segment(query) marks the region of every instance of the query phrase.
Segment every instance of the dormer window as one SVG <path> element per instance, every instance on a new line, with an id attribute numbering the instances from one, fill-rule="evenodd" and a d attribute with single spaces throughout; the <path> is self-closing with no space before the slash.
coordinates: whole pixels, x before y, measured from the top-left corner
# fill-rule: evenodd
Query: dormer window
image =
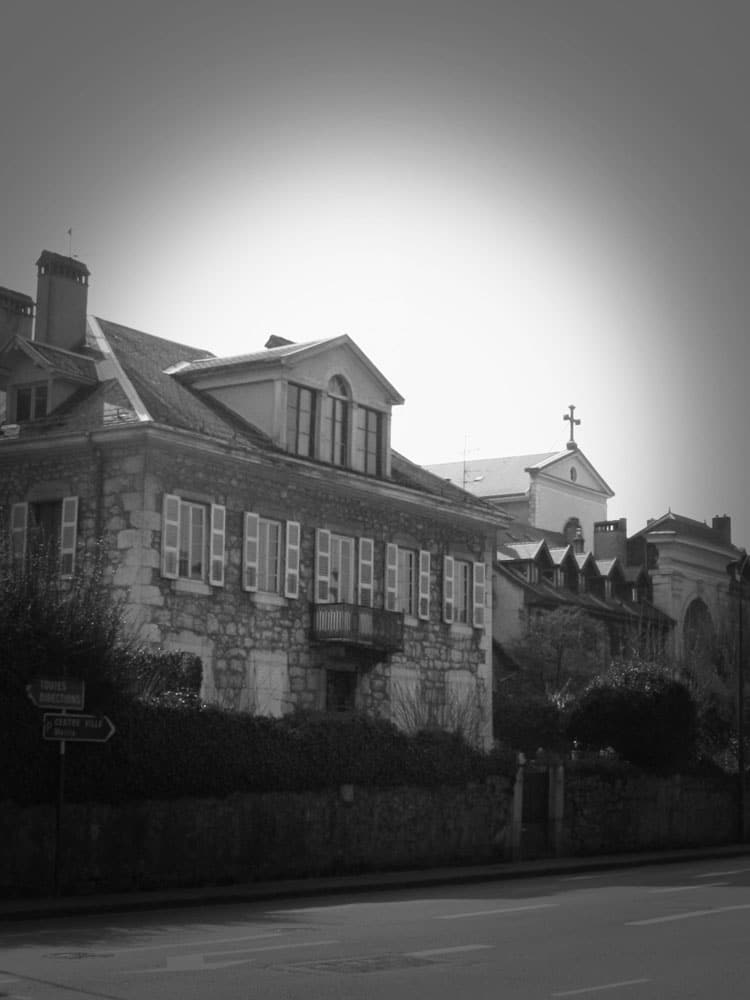
<path id="1" fill-rule="evenodd" d="M 47 415 L 48 391 L 46 382 L 37 384 L 17 387 L 15 397 L 15 421 L 20 422 L 42 418 Z"/>
<path id="2" fill-rule="evenodd" d="M 314 457 L 315 419 L 315 393 L 311 389 L 290 383 L 287 392 L 287 448 L 291 453 L 307 457 Z"/>
<path id="3" fill-rule="evenodd" d="M 322 459 L 338 466 L 348 466 L 350 392 L 345 380 L 340 376 L 334 376 L 329 381 L 327 394 L 324 400 L 324 407 L 322 427 Z"/>
<path id="4" fill-rule="evenodd" d="M 382 432 L 382 415 L 374 410 L 361 406 L 356 409 L 356 417 L 354 459 L 354 468 L 369 475 L 376 476 L 381 474 Z"/>

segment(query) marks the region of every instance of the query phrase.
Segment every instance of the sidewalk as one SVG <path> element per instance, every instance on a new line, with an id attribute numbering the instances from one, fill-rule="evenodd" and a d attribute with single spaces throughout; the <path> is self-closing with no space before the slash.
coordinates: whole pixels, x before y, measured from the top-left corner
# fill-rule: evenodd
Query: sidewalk
<path id="1" fill-rule="evenodd" d="M 710 859 L 722 860 L 750 855 L 750 843 L 718 846 L 583 857 L 551 858 L 473 866 L 469 865 L 420 870 L 377 872 L 356 875 L 246 883 L 224 886 L 210 886 L 48 898 L 0 900 L 0 921 L 48 918 L 52 917 L 179 907 L 225 903 L 245 902 L 432 886 L 582 873 Z"/>

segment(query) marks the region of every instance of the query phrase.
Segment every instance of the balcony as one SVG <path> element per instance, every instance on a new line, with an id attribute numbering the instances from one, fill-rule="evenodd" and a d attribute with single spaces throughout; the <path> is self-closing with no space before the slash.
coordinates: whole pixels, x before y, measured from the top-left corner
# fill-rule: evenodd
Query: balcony
<path id="1" fill-rule="evenodd" d="M 315 605 L 313 616 L 313 637 L 319 641 L 340 643 L 387 652 L 395 652 L 403 649 L 403 617 L 401 613 L 361 606 L 339 603 Z"/>

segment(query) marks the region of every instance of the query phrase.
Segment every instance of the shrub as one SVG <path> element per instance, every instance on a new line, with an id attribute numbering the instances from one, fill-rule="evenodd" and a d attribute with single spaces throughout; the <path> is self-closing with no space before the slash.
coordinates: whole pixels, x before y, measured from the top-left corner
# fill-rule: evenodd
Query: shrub
<path id="1" fill-rule="evenodd" d="M 659 770 L 675 770 L 689 765 L 695 760 L 697 741 L 697 715 L 695 703 L 687 686 L 649 664 L 620 664 L 590 684 L 572 711 L 568 725 L 568 736 L 589 749 L 611 747 L 625 759 L 640 767 Z"/>

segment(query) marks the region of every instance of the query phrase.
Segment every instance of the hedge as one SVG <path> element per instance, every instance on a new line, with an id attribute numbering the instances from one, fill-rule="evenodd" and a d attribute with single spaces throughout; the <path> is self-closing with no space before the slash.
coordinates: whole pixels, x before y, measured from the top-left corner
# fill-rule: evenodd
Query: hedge
<path id="1" fill-rule="evenodd" d="M 499 752 L 483 753 L 454 734 L 424 732 L 411 737 L 385 721 L 362 716 L 345 717 L 297 715 L 276 719 L 226 712 L 210 707 L 152 705 L 122 697 L 105 711 L 116 727 L 116 733 L 106 744 L 66 743 L 65 792 L 67 801 L 120 801 L 152 798 L 165 799 L 205 796 L 225 797 L 234 793 L 316 790 L 348 783 L 372 787 L 458 785 L 483 780 L 493 774 L 512 774 L 512 760 Z M 26 804 L 55 800 L 58 776 L 58 745 L 41 739 L 41 711 L 14 698 L 14 707 L 0 711 L 0 765 L 3 778 L 0 797 Z"/>

